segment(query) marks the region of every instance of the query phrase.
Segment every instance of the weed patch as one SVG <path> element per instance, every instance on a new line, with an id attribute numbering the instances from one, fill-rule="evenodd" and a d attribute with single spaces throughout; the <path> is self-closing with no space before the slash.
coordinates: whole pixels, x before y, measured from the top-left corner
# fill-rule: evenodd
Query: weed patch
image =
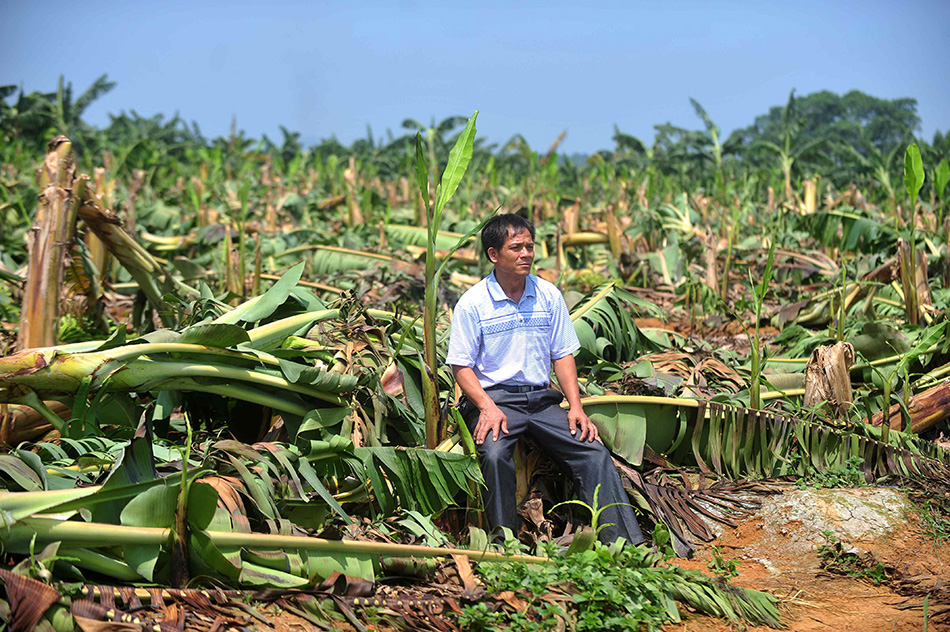
<path id="1" fill-rule="evenodd" d="M 918 506 L 922 530 L 927 537 L 933 539 L 938 545 L 950 540 L 950 508 L 947 503 L 927 499 L 923 504 Z"/>
<path id="2" fill-rule="evenodd" d="M 578 554 L 556 556 L 550 565 L 533 565 L 517 562 L 480 564 L 479 571 L 488 591 L 496 596 L 499 606 L 493 607 L 486 602 L 464 607 L 458 618 L 459 628 L 476 631 L 511 630 L 539 631 L 554 628 L 582 631 L 658 630 L 664 623 L 680 620 L 675 601 L 680 601 L 699 611 L 727 618 L 776 625 L 779 621 L 774 599 L 768 594 L 732 587 L 722 577 L 714 579 L 696 572 L 662 564 L 662 554 L 643 547 L 608 547 L 598 543 L 592 549 Z"/>
<path id="3" fill-rule="evenodd" d="M 714 559 L 707 563 L 709 570 L 719 577 L 729 578 L 738 576 L 739 573 L 738 568 L 739 564 L 737 560 L 733 559 L 726 559 L 722 556 L 721 547 L 715 545 L 710 548 Z"/>
<path id="4" fill-rule="evenodd" d="M 824 531 L 823 534 L 827 542 L 816 549 L 823 569 L 831 573 L 869 580 L 875 585 L 879 585 L 890 579 L 888 572 L 884 565 L 875 559 L 871 553 L 860 554 L 846 550 L 842 542 L 829 531 Z"/>

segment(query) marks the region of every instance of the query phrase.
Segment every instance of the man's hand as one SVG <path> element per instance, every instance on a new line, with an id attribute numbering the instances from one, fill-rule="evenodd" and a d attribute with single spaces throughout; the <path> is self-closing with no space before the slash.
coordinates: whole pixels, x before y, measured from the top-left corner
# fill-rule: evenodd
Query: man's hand
<path id="1" fill-rule="evenodd" d="M 499 431 L 508 434 L 507 416 L 490 400 L 488 405 L 480 411 L 478 422 L 474 431 L 473 436 L 475 443 L 480 445 L 484 443 L 486 437 L 491 433 L 493 442 L 498 440 Z"/>
<path id="2" fill-rule="evenodd" d="M 459 386 L 473 405 L 477 406 L 480 412 L 477 424 L 472 434 L 476 444 L 480 445 L 484 443 L 486 437 L 491 433 L 495 442 L 498 438 L 499 430 L 505 434 L 509 432 L 507 422 L 507 418 L 495 404 L 481 386 L 472 368 L 463 366 L 452 366 L 453 373 Z"/>
<path id="3" fill-rule="evenodd" d="M 571 434 L 576 436 L 578 426 L 581 431 L 578 439 L 582 441 L 586 440 L 592 443 L 595 439 L 600 441 L 599 434 L 597 428 L 588 417 L 581 406 L 577 405 L 570 408 L 568 414 L 568 420 Z"/>
<path id="4" fill-rule="evenodd" d="M 575 362 L 572 355 L 568 355 L 554 360 L 554 370 L 563 393 L 569 402 L 570 408 L 568 414 L 569 427 L 572 435 L 577 436 L 577 430 L 579 426 L 581 431 L 578 439 L 581 441 L 586 440 L 592 443 L 595 439 L 600 441 L 598 430 L 585 413 L 580 398 Z"/>

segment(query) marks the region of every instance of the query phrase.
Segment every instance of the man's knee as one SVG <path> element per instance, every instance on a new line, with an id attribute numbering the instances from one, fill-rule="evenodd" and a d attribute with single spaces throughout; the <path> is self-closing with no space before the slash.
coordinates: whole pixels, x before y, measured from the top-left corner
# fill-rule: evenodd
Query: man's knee
<path id="1" fill-rule="evenodd" d="M 512 450 L 505 444 L 508 442 L 493 441 L 490 434 L 482 445 L 477 446 L 480 462 L 483 468 L 495 468 L 511 462 Z"/>
<path id="2" fill-rule="evenodd" d="M 581 458 L 586 461 L 600 465 L 610 464 L 613 468 L 613 460 L 610 452 L 602 442 L 596 440 L 591 442 L 586 439 L 577 441 L 578 447 L 577 452 Z"/>

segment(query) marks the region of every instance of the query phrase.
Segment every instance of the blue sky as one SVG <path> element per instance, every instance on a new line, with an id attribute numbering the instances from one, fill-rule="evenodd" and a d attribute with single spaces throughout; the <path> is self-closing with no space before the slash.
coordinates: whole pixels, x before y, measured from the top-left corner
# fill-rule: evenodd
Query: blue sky
<path id="1" fill-rule="evenodd" d="M 211 136 L 227 133 L 233 116 L 249 136 L 279 138 L 281 123 L 311 142 L 334 135 L 346 144 L 366 135 L 369 124 L 378 139 L 389 129 L 399 136 L 404 117 L 427 122 L 479 110 L 479 135 L 499 144 L 518 132 L 542 152 L 564 128 L 568 131 L 562 152 L 587 152 L 610 147 L 613 125 L 652 143 L 654 124 L 668 122 L 690 128 L 702 127 L 688 100 L 695 97 L 726 133 L 785 101 L 793 87 L 799 95 L 825 89 L 842 94 L 854 88 L 882 98 L 916 97 L 924 140 L 950 128 L 950 1 L 819 1 L 599 2 L 584 6 L 576 2 L 305 2 L 64 1 L 28 2 L 6 0 L 0 7 L 5 36 L 0 43 L 0 84 L 18 84 L 29 90 L 54 90 L 60 73 L 80 92 L 103 72 L 119 85 L 87 110 L 86 120 L 102 126 L 110 113 L 133 110 L 144 116 L 179 113 Z"/>

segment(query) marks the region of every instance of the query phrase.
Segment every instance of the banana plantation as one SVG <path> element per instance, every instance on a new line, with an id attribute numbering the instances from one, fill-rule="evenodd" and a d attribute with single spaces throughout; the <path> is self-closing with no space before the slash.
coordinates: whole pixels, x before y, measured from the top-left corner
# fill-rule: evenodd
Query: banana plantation
<path id="1" fill-rule="evenodd" d="M 921 139 L 914 99 L 884 100 L 860 93 L 795 95 L 726 137 L 696 100 L 695 130 L 660 123 L 652 144 L 616 129 L 609 149 L 584 157 L 558 154 L 560 140 L 539 152 L 519 136 L 494 145 L 477 132 L 477 114 L 427 123 L 407 118 L 400 131 L 343 145 L 334 138 L 307 147 L 286 127 L 279 141 L 249 138 L 233 124 L 229 136 L 210 139 L 182 119 L 121 112 L 101 129 L 83 121 L 85 108 L 114 85 L 103 76 L 78 97 L 64 80 L 49 94 L 0 86 L 0 624 L 13 631 L 285 629 L 404 630 L 655 630 L 686 620 L 793 629 L 801 614 L 797 599 L 730 579 L 718 550 L 707 571 L 685 561 L 757 509 L 765 497 L 800 487 L 889 486 L 911 498 L 930 547 L 950 539 L 950 335 L 947 316 L 950 305 L 950 135 Z M 535 273 L 563 290 L 581 346 L 576 358 L 585 410 L 610 450 L 649 543 L 637 547 L 596 543 L 598 507 L 574 504 L 570 481 L 527 440 L 515 454 L 522 530 L 496 545 L 481 510 L 484 485 L 471 435 L 455 407 L 460 392 L 444 362 L 453 307 L 459 296 L 492 269 L 477 242 L 482 224 L 496 213 L 520 213 L 537 226 Z M 922 628 L 950 625 L 950 592 L 945 582 L 916 582 L 893 571 L 884 579 Z"/>

